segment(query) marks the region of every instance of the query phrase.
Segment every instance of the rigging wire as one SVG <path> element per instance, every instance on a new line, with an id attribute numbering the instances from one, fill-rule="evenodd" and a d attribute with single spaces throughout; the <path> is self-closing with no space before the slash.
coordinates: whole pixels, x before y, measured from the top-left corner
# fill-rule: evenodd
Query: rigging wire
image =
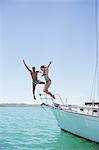
<path id="1" fill-rule="evenodd" d="M 99 1 L 95 0 L 95 27 L 96 31 L 95 29 L 96 37 L 96 60 L 95 71 L 93 81 L 91 93 L 90 99 L 94 104 L 95 99 L 98 100 L 99 98 L 99 92 L 98 94 L 99 90 L 99 86 L 98 75 L 98 71 L 99 67 L 98 69 L 99 65 L 98 67 L 99 63 L 98 65 L 99 61 L 98 58 L 99 60 L 98 56 L 99 56 L 98 52 L 99 44 L 98 39 L 99 41 L 98 36 L 98 2 Z"/>

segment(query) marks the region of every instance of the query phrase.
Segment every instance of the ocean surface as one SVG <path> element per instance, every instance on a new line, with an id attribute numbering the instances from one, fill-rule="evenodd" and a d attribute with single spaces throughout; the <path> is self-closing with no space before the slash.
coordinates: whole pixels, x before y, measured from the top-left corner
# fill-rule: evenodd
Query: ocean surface
<path id="1" fill-rule="evenodd" d="M 99 150 L 99 144 L 80 138 L 66 132 L 60 130 L 59 126 L 58 126 L 57 122 L 54 117 L 50 110 L 46 108 L 44 109 L 41 107 L 0 107 L 0 150 Z"/>

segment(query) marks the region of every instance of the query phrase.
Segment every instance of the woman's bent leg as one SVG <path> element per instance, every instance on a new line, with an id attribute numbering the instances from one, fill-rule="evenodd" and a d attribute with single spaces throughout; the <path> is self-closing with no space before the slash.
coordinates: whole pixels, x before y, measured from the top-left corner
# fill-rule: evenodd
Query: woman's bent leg
<path id="1" fill-rule="evenodd" d="M 43 91 L 49 95 L 53 98 L 55 99 L 55 97 L 52 93 L 48 91 L 48 89 L 51 84 L 51 80 L 50 80 L 45 84 L 44 89 Z"/>

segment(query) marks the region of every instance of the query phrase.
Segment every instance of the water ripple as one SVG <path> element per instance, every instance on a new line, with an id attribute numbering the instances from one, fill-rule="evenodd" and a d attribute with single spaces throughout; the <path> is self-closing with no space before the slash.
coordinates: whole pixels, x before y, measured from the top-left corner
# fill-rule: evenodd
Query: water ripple
<path id="1" fill-rule="evenodd" d="M 49 113 L 47 113 L 40 107 L 26 107 L 28 108 L 21 107 L 23 108 L 15 107 L 6 107 L 4 108 L 0 108 L 0 150 L 99 150 L 99 144 L 93 143 L 95 142 L 90 142 L 81 138 L 79 138 L 71 134 L 61 131 L 57 124 L 57 123 L 52 113 L 48 109 Z"/>

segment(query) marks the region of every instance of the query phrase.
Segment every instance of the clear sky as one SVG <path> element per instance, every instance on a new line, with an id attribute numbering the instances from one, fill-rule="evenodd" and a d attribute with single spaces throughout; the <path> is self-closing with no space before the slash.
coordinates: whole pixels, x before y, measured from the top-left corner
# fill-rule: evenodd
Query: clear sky
<path id="1" fill-rule="evenodd" d="M 32 92 L 32 81 L 29 73 L 24 66 L 22 60 L 24 58 L 29 67 L 35 66 L 37 69 L 43 64 L 47 65 L 50 60 L 54 61 L 49 70 L 49 75 L 53 82 L 50 89 L 53 93 L 59 93 L 63 100 L 68 99 L 68 103 L 83 103 L 90 98 L 92 82 L 94 72 L 95 62 L 96 39 L 95 38 L 95 0 L 0 0 L 0 103 L 12 102 L 23 103 L 21 102 L 29 103 L 33 103 Z M 43 88 L 43 85 L 37 85 L 36 93 L 36 97 L 38 98 L 37 102 L 39 102 L 38 94 L 42 92 Z M 44 81 L 44 78 L 39 75 L 39 79 Z"/>

